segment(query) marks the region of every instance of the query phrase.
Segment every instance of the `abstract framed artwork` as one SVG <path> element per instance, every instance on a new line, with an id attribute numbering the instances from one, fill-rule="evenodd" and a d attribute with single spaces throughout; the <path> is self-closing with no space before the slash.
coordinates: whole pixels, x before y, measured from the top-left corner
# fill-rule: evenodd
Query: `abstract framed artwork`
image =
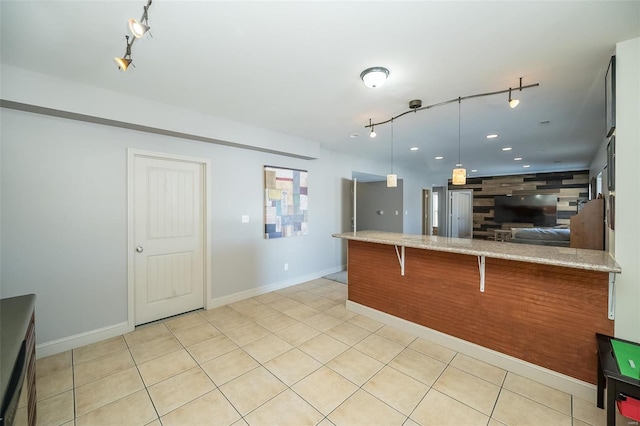
<path id="1" fill-rule="evenodd" d="M 614 132 L 616 125 L 616 57 L 612 55 L 605 77 L 605 109 L 606 111 L 605 116 L 606 122 L 605 137 L 610 137 Z"/>
<path id="2" fill-rule="evenodd" d="M 291 169 L 272 166 L 264 166 L 264 234 L 266 239 L 270 239 L 304 235 L 308 235 L 308 172 L 304 170 Z"/>

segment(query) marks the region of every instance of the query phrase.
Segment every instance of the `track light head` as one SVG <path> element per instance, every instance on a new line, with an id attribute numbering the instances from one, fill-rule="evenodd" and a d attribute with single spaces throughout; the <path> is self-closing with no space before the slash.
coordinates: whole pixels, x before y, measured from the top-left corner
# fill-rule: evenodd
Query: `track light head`
<path id="1" fill-rule="evenodd" d="M 143 36 L 149 31 L 150 27 L 144 23 L 141 23 L 137 21 L 137 20 L 133 18 L 129 20 L 129 28 L 134 37 L 139 38 Z"/>
<path id="2" fill-rule="evenodd" d="M 375 131 L 374 130 L 374 124 L 373 126 L 372 121 L 370 118 L 369 122 L 369 126 L 364 126 L 366 127 L 371 127 L 370 138 L 375 138 L 377 135 Z"/>
<path id="3" fill-rule="evenodd" d="M 118 58 L 114 58 L 115 61 L 118 66 L 119 69 L 122 69 L 123 72 L 127 70 L 128 66 L 132 63 L 132 60 L 128 58 L 122 58 L 116 57 Z"/>
<path id="4" fill-rule="evenodd" d="M 126 71 L 129 66 L 132 62 L 131 53 L 131 48 L 133 41 L 129 44 L 129 36 L 125 36 L 126 38 L 126 49 L 124 57 L 118 57 L 114 58 L 114 60 L 118 66 L 123 72 Z"/>
<path id="5" fill-rule="evenodd" d="M 512 98 L 512 90 L 513 89 L 509 88 L 509 98 L 508 100 L 510 108 L 516 108 L 519 104 L 520 103 L 519 99 Z"/>

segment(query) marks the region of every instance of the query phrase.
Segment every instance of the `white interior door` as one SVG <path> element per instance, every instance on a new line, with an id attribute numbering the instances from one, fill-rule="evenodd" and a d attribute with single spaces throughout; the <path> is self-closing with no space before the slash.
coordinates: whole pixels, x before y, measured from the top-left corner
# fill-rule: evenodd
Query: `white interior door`
<path id="1" fill-rule="evenodd" d="M 204 198 L 203 165 L 198 163 L 162 158 L 135 156 L 133 173 L 134 181 L 134 273 L 135 325 L 141 324 L 203 307 L 205 274 L 204 253 Z"/>
<path id="2" fill-rule="evenodd" d="M 457 190 L 449 192 L 450 206 L 450 237 L 463 238 L 472 238 L 473 234 L 473 194 L 472 190 Z"/>

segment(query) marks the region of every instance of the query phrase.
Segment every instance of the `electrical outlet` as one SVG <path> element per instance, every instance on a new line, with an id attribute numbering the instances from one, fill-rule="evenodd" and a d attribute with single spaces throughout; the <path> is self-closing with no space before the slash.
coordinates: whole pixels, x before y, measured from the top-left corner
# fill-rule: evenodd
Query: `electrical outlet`
<path id="1" fill-rule="evenodd" d="M 284 270 L 287 271 L 289 266 L 288 263 L 285 263 L 284 266 Z"/>
<path id="2" fill-rule="evenodd" d="M 249 215 L 242 215 L 241 220 L 242 223 L 248 223 L 250 222 L 250 218 Z"/>

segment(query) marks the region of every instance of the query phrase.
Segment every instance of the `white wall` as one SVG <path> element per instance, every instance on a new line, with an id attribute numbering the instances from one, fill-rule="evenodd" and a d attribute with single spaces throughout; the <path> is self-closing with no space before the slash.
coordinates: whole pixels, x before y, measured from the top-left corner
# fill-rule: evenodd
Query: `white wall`
<path id="1" fill-rule="evenodd" d="M 637 170 L 640 164 L 640 37 L 616 44 L 616 163 L 615 250 L 615 257 L 623 272 L 616 278 L 616 305 L 615 336 L 640 342 L 640 265 L 638 251 L 640 239 L 640 175 Z"/>
<path id="2" fill-rule="evenodd" d="M 37 293 L 37 340 L 39 345 L 115 326 L 127 322 L 127 148 L 131 148 L 207 158 L 212 162 L 211 190 L 212 202 L 212 280 L 210 284 L 213 299 L 221 299 L 273 285 L 288 284 L 340 270 L 347 261 L 344 241 L 332 238 L 331 233 L 347 231 L 344 217 L 350 213 L 343 200 L 350 199 L 344 180 L 350 179 L 353 169 L 382 174 L 387 166 L 321 149 L 315 150 L 315 161 L 119 128 L 3 108 L 1 112 L 1 216 L 0 296 L 5 297 L 28 293 Z M 267 164 L 308 170 L 310 189 L 309 236 L 270 240 L 263 239 L 263 166 Z M 246 135 L 251 133 L 257 145 L 264 146 L 269 140 L 269 149 L 287 150 L 288 143 L 278 146 L 273 132 L 239 128 L 237 141 L 233 136 L 239 125 L 234 123 L 221 130 L 233 143 L 244 144 Z M 49 84 L 40 97 L 31 94 L 28 100 L 38 106 L 50 105 L 50 93 L 63 93 L 66 83 L 42 77 Z M 411 209 L 409 217 L 418 222 L 410 227 L 419 229 L 420 211 Z M 241 216 L 247 214 L 252 218 L 249 224 L 241 224 Z M 160 105 L 152 105 L 161 116 L 165 112 Z M 198 128 L 203 136 L 208 136 L 206 125 Z M 93 89 L 86 87 L 84 97 L 91 97 Z M 412 187 L 421 188 L 426 182 L 412 182 Z M 294 155 L 307 152 L 304 148 L 296 148 Z M 421 177 L 420 173 L 406 171 L 407 175 Z M 289 263 L 289 270 L 284 272 L 284 262 Z M 102 94 L 104 99 L 111 99 L 111 94 Z M 183 111 L 188 121 L 195 119 Z M 163 127 L 172 129 L 167 121 Z"/>

